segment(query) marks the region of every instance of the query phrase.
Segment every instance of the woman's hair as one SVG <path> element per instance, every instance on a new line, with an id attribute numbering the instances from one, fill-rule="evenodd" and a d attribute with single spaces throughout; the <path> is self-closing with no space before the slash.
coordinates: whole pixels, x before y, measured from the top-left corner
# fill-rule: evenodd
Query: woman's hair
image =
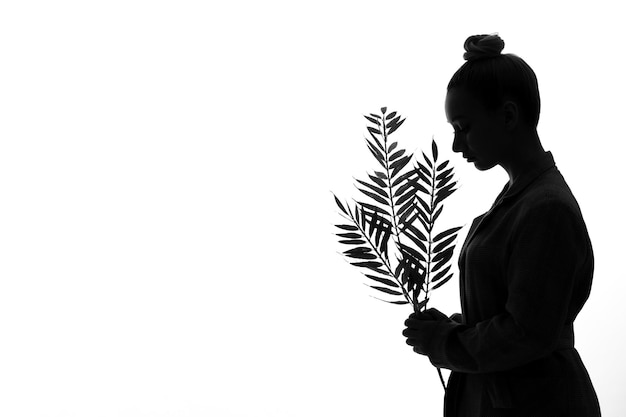
<path id="1" fill-rule="evenodd" d="M 463 56 L 466 61 L 456 72 L 452 77 L 447 87 L 448 91 L 457 87 L 461 87 L 473 94 L 484 104 L 487 109 L 494 109 L 508 99 L 515 101 L 521 109 L 522 116 L 526 122 L 535 127 L 538 123 L 540 110 L 540 99 L 536 75 L 529 65 L 521 58 L 512 54 L 501 54 L 505 42 L 496 34 L 491 35 L 478 35 L 470 36 L 465 42 L 464 47 L 466 51 Z"/>

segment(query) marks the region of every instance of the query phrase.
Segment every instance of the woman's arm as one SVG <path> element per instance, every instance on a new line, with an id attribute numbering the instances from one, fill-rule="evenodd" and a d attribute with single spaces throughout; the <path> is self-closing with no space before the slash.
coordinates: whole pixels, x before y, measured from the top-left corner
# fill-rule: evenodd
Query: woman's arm
<path id="1" fill-rule="evenodd" d="M 551 201 L 537 206 L 523 216 L 518 229 L 511 238 L 509 262 L 506 268 L 508 295 L 504 312 L 496 316 L 472 326 L 457 323 L 451 320 L 407 320 L 407 326 L 416 331 L 409 334 L 418 353 L 427 354 L 434 365 L 462 372 L 494 372 L 514 368 L 549 354 L 556 348 L 563 328 L 574 319 L 587 297 L 593 268 L 593 258 L 585 226 L 578 212 L 568 205 L 557 201 Z"/>

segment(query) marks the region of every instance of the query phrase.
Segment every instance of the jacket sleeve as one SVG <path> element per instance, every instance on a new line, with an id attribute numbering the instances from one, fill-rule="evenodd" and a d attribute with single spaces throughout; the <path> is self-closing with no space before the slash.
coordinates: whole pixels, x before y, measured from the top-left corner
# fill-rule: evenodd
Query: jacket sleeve
<path id="1" fill-rule="evenodd" d="M 568 320 L 573 320 L 570 304 L 576 281 L 588 278 L 589 265 L 592 261 L 586 228 L 578 211 L 561 201 L 546 201 L 522 214 L 508 242 L 508 263 L 505 268 L 508 296 L 504 311 L 500 314 L 471 326 L 457 323 L 451 320 L 440 322 L 437 329 L 432 332 L 425 351 L 434 365 L 460 372 L 473 373 L 495 372 L 511 369 L 547 355 L 556 348 L 562 330 Z"/>

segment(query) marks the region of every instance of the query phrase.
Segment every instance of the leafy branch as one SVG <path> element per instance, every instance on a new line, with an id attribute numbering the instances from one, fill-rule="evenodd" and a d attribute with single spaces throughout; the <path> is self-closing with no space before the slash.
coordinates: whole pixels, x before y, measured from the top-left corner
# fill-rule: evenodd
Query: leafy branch
<path id="1" fill-rule="evenodd" d="M 433 137 L 430 157 L 422 152 L 422 160 L 409 164 L 413 158 L 413 154 L 400 147 L 398 141 L 392 141 L 388 138 L 406 121 L 396 111 L 387 113 L 387 108 L 383 107 L 380 114 L 363 115 L 370 124 L 366 127 L 370 137 L 365 137 L 368 148 L 380 166 L 364 180 L 356 179 L 356 187 L 366 197 L 366 201 L 355 201 L 353 210 L 334 195 L 335 201 L 347 223 L 337 224 L 339 243 L 353 247 L 343 252 L 346 257 L 356 260 L 350 264 L 367 270 L 366 277 L 377 283 L 370 288 L 401 299 L 383 301 L 394 304 L 411 304 L 416 312 L 425 310 L 432 292 L 445 284 L 453 277 L 451 261 L 458 232 L 462 227 L 454 227 L 435 234 L 435 227 L 444 207 L 443 202 L 456 191 L 453 170 L 448 159 L 438 164 L 439 154 L 437 145 Z M 391 265 L 388 241 L 393 237 L 396 266 Z"/>
<path id="2" fill-rule="evenodd" d="M 426 309 L 431 292 L 439 288 L 453 278 L 451 261 L 458 232 L 462 227 L 453 227 L 435 235 L 435 226 L 444 208 L 443 202 L 456 191 L 453 170 L 449 160 L 439 163 L 439 154 L 436 142 L 432 140 L 430 157 L 422 152 L 422 160 L 409 164 L 413 155 L 388 138 L 406 121 L 396 111 L 386 114 L 387 109 L 383 107 L 380 115 L 372 113 L 364 116 L 371 124 L 366 127 L 370 137 L 365 138 L 368 148 L 380 166 L 380 170 L 375 170 L 364 180 L 356 179 L 356 187 L 366 197 L 367 201 L 356 201 L 353 209 L 343 203 L 334 195 L 336 203 L 349 223 L 335 225 L 341 230 L 339 243 L 355 246 L 343 252 L 345 256 L 359 260 L 351 264 L 370 270 L 366 276 L 387 287 L 372 287 L 388 294 L 403 297 L 402 301 L 386 301 L 396 304 L 412 304 L 416 312 Z M 396 255 L 396 267 L 392 266 L 389 256 L 388 241 L 393 235 Z"/>

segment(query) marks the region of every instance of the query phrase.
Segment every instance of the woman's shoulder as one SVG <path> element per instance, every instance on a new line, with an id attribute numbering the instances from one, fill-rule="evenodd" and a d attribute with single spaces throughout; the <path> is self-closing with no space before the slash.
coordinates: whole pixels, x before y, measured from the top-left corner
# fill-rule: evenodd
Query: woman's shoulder
<path id="1" fill-rule="evenodd" d="M 580 218 L 580 208 L 575 197 L 563 176 L 557 168 L 553 167 L 547 171 L 533 182 L 522 194 L 519 199 L 520 207 L 527 212 L 557 211 L 565 215 L 570 214 Z"/>

